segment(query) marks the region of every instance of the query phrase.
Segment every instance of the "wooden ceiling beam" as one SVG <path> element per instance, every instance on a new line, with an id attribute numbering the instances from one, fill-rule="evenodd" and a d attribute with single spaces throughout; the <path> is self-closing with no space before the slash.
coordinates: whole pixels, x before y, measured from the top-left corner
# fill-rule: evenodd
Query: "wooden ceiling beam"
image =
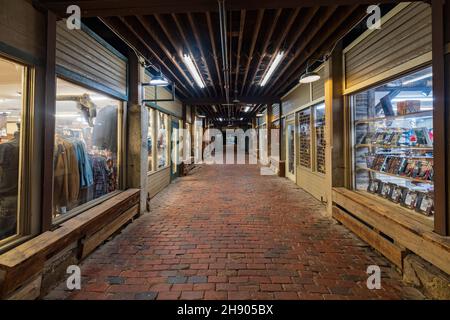
<path id="1" fill-rule="evenodd" d="M 219 66 L 219 57 L 217 54 L 216 43 L 212 24 L 211 17 L 211 13 L 209 12 L 205 12 L 206 16 L 208 28 L 208 31 L 211 43 L 212 50 L 217 74 L 219 83 L 220 89 L 222 96 L 224 95 L 224 87 L 222 79 L 222 72 L 220 67 Z"/>
<path id="2" fill-rule="evenodd" d="M 250 49 L 248 57 L 246 66 L 240 94 L 243 95 L 244 90 L 245 88 L 245 84 L 247 79 L 250 66 L 251 62 L 252 61 L 255 47 L 262 21 L 264 14 L 264 9 L 260 9 L 259 11 L 258 9 L 257 19 L 254 31 Z"/>
<path id="3" fill-rule="evenodd" d="M 295 52 L 290 59 L 278 73 L 277 77 L 271 81 L 272 85 L 267 87 L 263 92 L 267 94 L 268 92 L 272 93 L 277 91 L 272 90 L 278 86 L 278 81 L 281 76 L 286 77 L 286 72 L 292 69 L 291 64 L 298 60 L 301 54 L 303 54 L 303 50 L 310 41 L 312 41 L 318 32 L 324 28 L 328 20 L 333 14 L 337 10 L 337 6 L 330 6 L 325 9 L 325 13 L 319 14 L 317 19 L 312 20 L 312 17 L 309 21 L 311 23 L 307 24 L 312 26 L 312 30 L 305 31 L 307 26 L 303 25 L 301 29 L 302 36 L 300 40 L 299 38 L 300 43 Z M 305 35 L 306 31 L 308 33 Z M 293 43 L 292 47 L 295 45 Z"/>
<path id="4" fill-rule="evenodd" d="M 286 49 L 285 57 L 288 57 L 292 51 L 294 46 L 298 41 L 303 34 L 304 30 L 308 27 L 318 11 L 319 11 L 320 7 L 312 7 L 314 8 L 309 8 L 303 21 L 298 30 L 296 30 L 288 48 Z M 270 88 L 274 86 L 282 75 L 282 71 L 276 70 L 271 80 L 265 89 L 263 87 L 259 94 L 270 92 Z M 292 55 L 283 70 L 287 68 L 294 60 Z"/>
<path id="5" fill-rule="evenodd" d="M 66 11 L 68 6 L 73 5 L 78 5 L 82 10 L 82 17 L 94 17 L 127 16 L 172 13 L 176 13 L 218 11 L 217 0 L 191 0 L 187 1 L 179 0 L 130 0 L 126 1 L 108 0 L 27 0 L 33 2 L 35 5 L 47 8 L 61 16 L 67 16 Z M 365 5 L 385 3 L 396 3 L 401 1 L 395 0 L 336 0 L 332 1 L 328 0 L 227 0 L 225 4 L 227 10 L 238 10 L 245 9 L 250 10 L 307 7 L 327 6 L 331 3 L 334 5 L 352 5 L 356 4 Z"/>
<path id="6" fill-rule="evenodd" d="M 359 8 L 358 4 L 348 8 L 344 8 L 339 12 L 333 15 L 333 16 L 327 25 L 323 28 L 323 33 L 312 41 L 302 46 L 299 50 L 301 52 L 302 58 L 296 61 L 291 68 L 290 72 L 283 75 L 284 81 L 280 81 L 274 88 L 276 92 L 282 92 L 294 81 L 298 80 L 302 72 L 302 65 L 308 62 L 312 55 L 317 52 L 317 51 L 322 44 L 326 43 L 328 38 L 344 23 L 347 18 Z M 331 48 L 338 39 L 337 37 L 330 45 Z M 357 20 L 360 20 L 365 16 L 363 15 Z M 352 21 L 352 24 L 356 23 L 358 21 Z M 363 8 L 365 13 L 365 8 Z"/>
<path id="7" fill-rule="evenodd" d="M 340 39 L 345 36 L 348 32 L 350 30 L 354 27 L 356 21 L 359 21 L 367 15 L 365 8 L 361 8 L 357 10 L 352 14 L 352 19 L 345 23 L 341 25 L 335 35 L 331 35 L 333 39 L 329 38 L 322 44 L 320 48 L 316 49 L 314 52 L 319 56 L 323 56 L 330 53 L 330 43 L 334 43 L 338 40 L 335 39 Z M 290 87 L 297 82 L 298 78 L 293 76 L 291 82 L 284 86 L 279 90 L 280 94 L 290 89 Z M 306 62 L 300 67 L 298 75 L 301 71 L 306 68 Z"/>
<path id="8" fill-rule="evenodd" d="M 192 94 L 188 94 L 189 90 L 171 70 L 160 58 L 152 48 L 144 41 L 142 37 L 138 32 L 133 30 L 119 18 L 102 18 L 101 21 L 109 28 L 114 32 L 126 39 L 129 44 L 140 54 L 148 60 L 156 59 L 162 68 L 164 73 L 172 76 L 168 79 L 177 84 L 177 91 L 181 93 L 185 97 L 190 97 Z M 136 40 L 132 39 L 135 38 Z"/>
<path id="9" fill-rule="evenodd" d="M 275 14 L 275 16 L 271 22 L 271 25 L 264 41 L 263 46 L 261 50 L 257 64 L 250 82 L 249 82 L 247 86 L 246 94 L 247 96 L 254 85 L 254 82 L 257 75 L 262 62 L 266 54 L 267 48 L 269 44 L 272 37 L 274 31 L 277 25 L 279 17 L 280 17 L 282 10 L 283 9 L 278 9 Z"/>
<path id="10" fill-rule="evenodd" d="M 276 56 L 281 49 L 282 45 L 292 28 L 292 26 L 296 20 L 301 9 L 299 8 L 295 8 L 291 13 L 287 23 L 281 36 L 279 36 L 274 50 L 271 58 L 262 76 L 263 79 L 265 75 L 266 75 Z M 259 86 L 255 86 L 256 90 L 249 91 L 252 93 L 254 92 L 258 94 L 259 94 L 262 89 L 263 88 Z M 286 54 L 286 52 L 283 53 Z"/>
<path id="11" fill-rule="evenodd" d="M 241 10 L 240 15 L 240 21 L 239 32 L 238 43 L 236 61 L 235 76 L 234 91 L 237 92 L 238 90 L 238 83 L 240 68 L 240 61 L 242 45 L 243 36 L 245 27 L 246 11 L 247 10 Z"/>
<path id="12" fill-rule="evenodd" d="M 141 24 L 150 36 L 154 39 L 156 43 L 161 49 L 167 57 L 172 63 L 190 86 L 197 96 L 200 96 L 195 85 L 187 75 L 176 59 L 175 59 L 173 54 L 169 50 L 157 34 L 158 34 L 154 29 L 150 23 L 144 17 L 140 16 L 136 16 L 137 19 Z"/>
<path id="13" fill-rule="evenodd" d="M 192 13 L 188 12 L 190 13 L 187 13 L 189 22 L 192 29 L 197 46 L 200 52 L 201 58 L 204 64 L 206 71 L 207 74 L 211 82 L 213 87 L 214 95 L 217 96 L 217 93 L 215 83 L 210 71 L 206 54 L 205 53 L 199 34 L 197 27 L 193 18 Z"/>

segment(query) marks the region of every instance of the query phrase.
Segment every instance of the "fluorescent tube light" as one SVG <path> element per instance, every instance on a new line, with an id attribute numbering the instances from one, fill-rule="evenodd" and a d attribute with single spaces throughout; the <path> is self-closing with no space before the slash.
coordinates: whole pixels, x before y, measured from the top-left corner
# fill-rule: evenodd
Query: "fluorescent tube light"
<path id="1" fill-rule="evenodd" d="M 263 78 L 262 83 L 261 81 L 260 86 L 265 86 L 268 81 L 271 77 L 274 71 L 275 71 L 282 59 L 284 54 L 284 52 L 279 52 L 276 57 L 271 66 L 270 66 L 268 71 Z"/>
<path id="2" fill-rule="evenodd" d="M 433 98 L 424 98 L 406 97 L 398 97 L 400 98 L 395 98 L 390 101 L 393 102 L 399 102 L 407 100 L 415 100 L 423 102 L 432 102 L 433 100 Z"/>
<path id="3" fill-rule="evenodd" d="M 263 113 L 259 113 L 255 115 L 258 117 L 262 117 L 265 115 Z"/>
<path id="4" fill-rule="evenodd" d="M 213 111 L 217 113 L 217 107 L 214 105 L 212 105 L 212 109 L 215 110 Z"/>
<path id="5" fill-rule="evenodd" d="M 246 106 L 244 110 L 245 113 L 246 111 L 246 113 L 250 110 L 250 106 Z"/>
<path id="6" fill-rule="evenodd" d="M 402 82 L 402 85 L 405 85 L 416 82 L 417 81 L 432 77 L 433 74 L 431 73 L 427 74 L 425 74 L 425 75 L 414 78 L 406 81 Z"/>
<path id="7" fill-rule="evenodd" d="M 204 82 L 199 73 L 190 56 L 186 54 L 184 54 L 183 58 L 185 63 L 194 79 L 196 83 L 200 88 L 204 88 L 205 86 Z"/>

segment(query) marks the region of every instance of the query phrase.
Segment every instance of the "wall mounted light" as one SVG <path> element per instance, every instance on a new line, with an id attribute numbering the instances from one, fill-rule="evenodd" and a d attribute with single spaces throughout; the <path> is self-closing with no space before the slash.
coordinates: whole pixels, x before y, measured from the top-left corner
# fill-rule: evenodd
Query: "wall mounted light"
<path id="1" fill-rule="evenodd" d="M 260 86 L 265 86 L 268 81 L 271 77 L 273 73 L 276 69 L 280 63 L 284 55 L 284 51 L 283 53 L 282 51 L 278 53 L 275 59 L 267 72 L 263 78 L 260 84 Z"/>
<path id="2" fill-rule="evenodd" d="M 160 74 L 152 78 L 149 82 L 150 85 L 157 86 L 168 86 L 169 84 L 169 82 Z"/>
<path id="3" fill-rule="evenodd" d="M 184 61 L 196 83 L 200 88 L 204 88 L 206 86 L 205 85 L 202 78 L 199 73 L 191 58 L 188 54 L 184 54 L 183 57 Z"/>

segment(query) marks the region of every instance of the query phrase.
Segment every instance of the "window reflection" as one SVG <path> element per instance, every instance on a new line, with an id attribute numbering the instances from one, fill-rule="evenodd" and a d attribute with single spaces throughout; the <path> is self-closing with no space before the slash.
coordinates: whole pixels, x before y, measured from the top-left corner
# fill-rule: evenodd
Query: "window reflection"
<path id="1" fill-rule="evenodd" d="M 20 157 L 22 149 L 20 141 L 21 122 L 23 113 L 23 96 L 26 94 L 23 92 L 24 74 L 25 68 L 20 65 L 4 59 L 0 58 L 0 241 L 10 237 L 16 235 L 18 231 L 18 216 Z"/>

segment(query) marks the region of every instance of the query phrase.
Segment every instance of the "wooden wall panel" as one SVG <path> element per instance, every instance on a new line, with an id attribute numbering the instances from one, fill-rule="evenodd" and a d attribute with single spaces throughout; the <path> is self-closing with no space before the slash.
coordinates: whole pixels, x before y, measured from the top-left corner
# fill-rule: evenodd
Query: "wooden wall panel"
<path id="1" fill-rule="evenodd" d="M 85 29 L 79 30 L 68 30 L 64 20 L 57 22 L 56 51 L 56 61 L 57 65 L 83 78 L 110 89 L 111 91 L 116 92 L 120 95 L 127 96 L 127 61 L 117 55 L 91 35 Z"/>
<path id="2" fill-rule="evenodd" d="M 326 177 L 310 171 L 300 166 L 297 166 L 297 185 L 312 195 L 319 200 L 327 201 L 327 195 L 328 187 Z"/>
<path id="3" fill-rule="evenodd" d="M 170 184 L 170 167 L 167 167 L 157 172 L 149 174 L 148 177 L 147 183 L 148 189 L 151 199 L 152 198 Z"/>
<path id="4" fill-rule="evenodd" d="M 4 46 L 10 47 L 25 53 L 32 59 L 43 60 L 45 56 L 46 42 L 46 20 L 45 15 L 33 8 L 31 1 L 19 0 L 12 1 L 10 0 L 0 0 L 0 50 Z"/>
<path id="5" fill-rule="evenodd" d="M 325 80 L 325 69 L 322 67 L 321 69 L 317 71 L 321 78 L 318 81 L 311 83 L 312 98 L 312 102 L 313 101 L 323 98 L 325 94 L 325 86 L 324 88 Z"/>
<path id="6" fill-rule="evenodd" d="M 426 54 L 431 52 L 431 5 L 422 2 L 400 3 L 393 11 L 387 14 L 382 24 L 382 28 L 377 30 L 368 30 L 364 34 L 348 47 L 344 51 L 345 75 L 345 89 L 347 90 L 371 79 L 375 79 L 374 83 L 383 79 L 376 79 L 381 75 L 390 71 Z"/>
<path id="7" fill-rule="evenodd" d="M 282 111 L 282 115 L 284 116 L 288 114 L 297 108 L 303 105 L 307 104 L 311 102 L 311 98 L 310 85 L 308 84 L 301 84 L 295 89 L 283 98 L 282 99 L 283 106 Z"/>

